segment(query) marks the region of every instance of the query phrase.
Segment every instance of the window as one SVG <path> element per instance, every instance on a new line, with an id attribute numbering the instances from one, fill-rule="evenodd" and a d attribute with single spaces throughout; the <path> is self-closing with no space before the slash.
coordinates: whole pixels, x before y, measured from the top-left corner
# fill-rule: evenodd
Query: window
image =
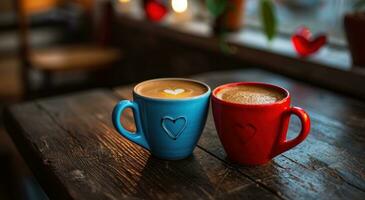
<path id="1" fill-rule="evenodd" d="M 330 44 L 338 46 L 345 46 L 346 42 L 343 29 L 343 15 L 350 10 L 355 0 L 275 0 L 276 14 L 279 22 L 278 27 L 280 33 L 290 35 L 300 26 L 303 25 L 309 27 L 313 33 L 324 32 L 328 34 Z M 248 26 L 256 27 L 260 27 L 258 7 L 258 0 L 246 0 L 245 19 L 244 23 Z"/>

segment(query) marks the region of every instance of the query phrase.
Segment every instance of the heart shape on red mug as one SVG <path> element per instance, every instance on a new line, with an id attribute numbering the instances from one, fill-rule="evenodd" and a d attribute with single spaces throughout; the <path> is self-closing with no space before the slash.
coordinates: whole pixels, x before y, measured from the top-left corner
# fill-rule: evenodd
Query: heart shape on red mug
<path id="1" fill-rule="evenodd" d="M 250 142 L 250 141 L 256 134 L 256 127 L 250 123 L 245 124 L 237 123 L 234 126 L 235 133 L 239 136 L 239 139 L 242 144 L 246 144 L 246 143 Z"/>
<path id="2" fill-rule="evenodd" d="M 147 18 L 151 21 L 157 22 L 163 19 L 163 18 L 167 13 L 168 10 L 167 10 L 166 6 L 159 2 L 155 0 L 149 0 L 145 3 L 144 8 L 144 10 Z"/>
<path id="3" fill-rule="evenodd" d="M 308 28 L 304 27 L 300 27 L 296 32 L 291 38 L 292 43 L 296 51 L 300 56 L 305 57 L 306 57 L 318 51 L 321 47 L 325 45 L 327 38 L 325 34 L 320 34 L 315 37 L 313 37 L 311 32 Z"/>

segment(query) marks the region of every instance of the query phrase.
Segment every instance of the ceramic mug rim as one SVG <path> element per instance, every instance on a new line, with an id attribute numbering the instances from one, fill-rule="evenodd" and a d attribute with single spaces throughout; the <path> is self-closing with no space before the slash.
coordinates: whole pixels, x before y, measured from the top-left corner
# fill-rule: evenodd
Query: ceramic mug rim
<path id="1" fill-rule="evenodd" d="M 240 107 L 260 108 L 268 107 L 276 105 L 281 105 L 289 101 L 290 99 L 290 94 L 288 90 L 282 87 L 275 85 L 267 83 L 261 82 L 231 82 L 233 83 L 229 83 L 221 85 L 215 88 L 212 93 L 212 100 L 216 101 L 224 105 Z M 282 92 L 285 96 L 284 98 L 280 100 L 273 103 L 257 104 L 245 104 L 230 102 L 220 99 L 216 96 L 218 92 L 222 90 L 223 89 L 231 87 L 239 86 L 241 85 L 254 85 L 266 87 L 271 88 L 273 88 Z"/>
<path id="2" fill-rule="evenodd" d="M 192 79 L 184 78 L 176 78 L 172 77 L 170 78 L 159 78 L 147 80 L 139 83 L 133 88 L 133 94 L 139 97 L 155 101 L 156 101 L 177 102 L 193 100 L 199 99 L 208 96 L 210 96 L 211 92 L 211 90 L 209 86 L 205 83 L 204 82 Z M 154 81 L 162 81 L 165 80 L 178 80 L 192 82 L 199 84 L 203 86 L 207 89 L 206 92 L 203 93 L 199 95 L 185 98 L 173 99 L 164 98 L 160 98 L 150 97 L 139 94 L 136 90 L 136 88 L 142 84 L 143 84 Z"/>

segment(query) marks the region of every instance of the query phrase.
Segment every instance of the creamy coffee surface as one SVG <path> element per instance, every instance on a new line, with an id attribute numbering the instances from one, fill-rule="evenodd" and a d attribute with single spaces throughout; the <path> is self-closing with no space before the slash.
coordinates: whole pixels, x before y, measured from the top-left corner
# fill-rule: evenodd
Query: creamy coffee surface
<path id="1" fill-rule="evenodd" d="M 285 98 L 285 94 L 282 92 L 276 90 L 269 87 L 253 85 L 238 85 L 240 86 L 236 86 L 225 88 L 218 92 L 217 97 L 222 100 L 235 103 L 246 104 L 268 104 L 276 102 L 281 100 Z"/>
<path id="2" fill-rule="evenodd" d="M 169 80 L 155 80 L 144 82 L 138 85 L 135 90 L 139 95 L 154 98 L 173 99 L 177 99 L 188 98 L 201 95 L 207 92 L 208 88 L 205 86 L 196 82 L 191 81 L 187 80 L 173 80 L 167 79 Z"/>

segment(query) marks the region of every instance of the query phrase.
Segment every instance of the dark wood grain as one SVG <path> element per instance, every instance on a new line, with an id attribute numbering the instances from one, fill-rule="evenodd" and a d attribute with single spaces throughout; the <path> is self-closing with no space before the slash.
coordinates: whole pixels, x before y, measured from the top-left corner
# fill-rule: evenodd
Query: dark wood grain
<path id="1" fill-rule="evenodd" d="M 6 109 L 4 117 L 7 129 L 23 156 L 48 194 L 53 199 L 128 199 L 132 198 L 157 199 L 283 199 L 364 199 L 365 195 L 365 125 L 365 102 L 337 95 L 331 92 L 273 74 L 258 70 L 239 70 L 228 72 L 214 72 L 200 75 L 193 78 L 206 82 L 213 88 L 224 83 L 236 81 L 259 81 L 273 83 L 285 87 L 292 93 L 293 105 L 301 106 L 309 112 L 312 120 L 312 128 L 309 137 L 297 147 L 277 157 L 267 165 L 255 167 L 239 166 L 226 159 L 226 155 L 217 136 L 211 114 L 199 143 L 192 156 L 187 159 L 179 161 L 165 161 L 154 158 L 147 151 L 123 138 L 115 131 L 111 123 L 111 111 L 118 100 L 131 98 L 132 86 L 116 88 L 114 93 L 107 90 L 96 90 L 72 95 L 56 97 L 12 106 Z M 128 110 L 122 123 L 129 129 L 135 130 L 132 113 Z M 300 126 L 297 119 L 293 118 L 288 137 L 294 137 Z"/>
<path id="2" fill-rule="evenodd" d="M 197 147 L 192 156 L 187 159 L 179 161 L 163 161 L 150 156 L 147 151 L 123 138 L 115 131 L 111 123 L 111 112 L 118 99 L 111 92 L 103 90 L 96 90 L 75 95 L 58 97 L 12 106 L 5 111 L 5 118 L 7 129 L 22 154 L 51 199 L 128 199 L 132 198 L 155 199 L 243 199 L 247 198 L 256 199 L 281 199 L 279 197 L 219 159 Z"/>
<path id="3" fill-rule="evenodd" d="M 365 137 L 364 133 L 365 129 L 365 103 L 358 100 L 340 96 L 328 91 L 259 70 L 241 70 L 228 72 L 215 72 L 199 75 L 193 78 L 206 82 L 213 88 L 224 83 L 238 81 L 256 81 L 267 82 L 283 86 L 291 92 L 294 105 L 301 106 L 309 112 L 312 122 L 311 133 L 307 140 L 295 148 L 277 157 L 270 163 L 264 166 L 254 167 L 244 167 L 235 165 L 228 160 L 215 131 L 212 115 L 209 115 L 206 127 L 199 143 L 199 147 L 237 169 L 245 176 L 270 191 L 285 199 L 342 199 L 346 198 L 353 199 L 363 199 L 365 195 Z M 131 87 L 116 88 L 116 93 L 123 98 L 131 98 Z M 297 119 L 293 118 L 290 128 L 289 137 L 294 137 L 300 126 Z"/>

